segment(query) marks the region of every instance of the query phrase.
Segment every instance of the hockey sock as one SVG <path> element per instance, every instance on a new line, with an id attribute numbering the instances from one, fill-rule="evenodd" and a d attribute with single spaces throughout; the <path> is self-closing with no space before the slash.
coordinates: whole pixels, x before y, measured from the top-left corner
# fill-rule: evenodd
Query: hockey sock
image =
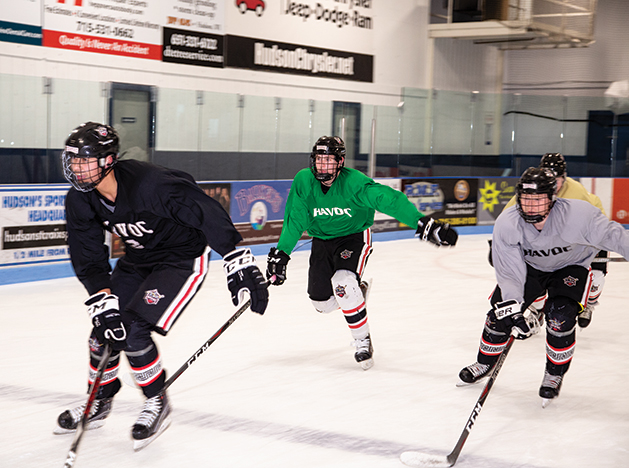
<path id="1" fill-rule="evenodd" d="M 568 369 L 575 350 L 576 342 L 576 317 L 581 308 L 579 304 L 575 301 L 566 297 L 560 296 L 551 299 L 548 308 L 547 333 L 546 342 L 546 352 L 547 356 L 546 369 L 552 375 L 563 375 Z"/>
<path id="2" fill-rule="evenodd" d="M 101 383 L 96 398 L 100 399 L 113 397 L 119 390 L 121 386 L 120 382 L 117 376 L 120 366 L 120 352 L 113 352 L 109 360 L 101 381 Z M 93 382 L 97 372 L 98 367 L 101 361 L 104 348 L 92 337 L 90 340 L 90 359 L 88 375 L 88 390 Z"/>
<path id="3" fill-rule="evenodd" d="M 132 372 L 136 382 L 146 397 L 151 398 L 159 393 L 163 387 L 165 382 L 165 373 L 163 369 L 160 355 L 154 343 L 151 343 L 148 347 L 138 351 L 133 351 L 127 350 L 126 353 Z"/>
<path id="4" fill-rule="evenodd" d="M 369 333 L 369 326 L 367 320 L 367 313 L 364 298 L 357 279 L 356 274 L 348 270 L 338 270 L 333 276 L 331 280 L 335 297 L 342 311 L 354 339 L 364 339 Z"/>

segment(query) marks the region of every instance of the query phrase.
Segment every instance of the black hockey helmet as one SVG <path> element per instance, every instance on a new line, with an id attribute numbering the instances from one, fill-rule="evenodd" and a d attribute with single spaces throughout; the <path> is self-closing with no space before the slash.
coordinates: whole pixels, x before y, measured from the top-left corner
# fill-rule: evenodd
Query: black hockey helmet
<path id="1" fill-rule="evenodd" d="M 346 154 L 345 144 L 341 138 L 337 136 L 322 136 L 317 141 L 313 147 L 310 159 L 310 168 L 315 178 L 321 182 L 325 182 L 335 179 L 341 169 L 344 165 L 344 158 Z M 336 173 L 319 173 L 316 167 L 316 159 L 317 155 L 333 155 L 338 163 Z"/>
<path id="2" fill-rule="evenodd" d="M 86 192 L 93 190 L 96 186 L 109 172 L 118 160 L 119 146 L 119 138 L 115 129 L 110 126 L 94 122 L 86 122 L 72 131 L 66 140 L 64 149 L 62 153 L 62 159 L 65 178 L 79 191 Z M 88 170 L 90 158 L 96 158 L 98 165 L 98 170 Z M 112 160 L 108 165 L 107 156 L 112 156 Z"/>
<path id="3" fill-rule="evenodd" d="M 565 159 L 561 153 L 545 153 L 542 157 L 540 163 L 539 168 L 547 168 L 551 170 L 554 174 L 556 178 L 563 177 L 567 176 L 567 165 Z"/>
<path id="4" fill-rule="evenodd" d="M 526 222 L 534 224 L 543 221 L 550 211 L 556 199 L 557 180 L 554 174 L 550 169 L 542 168 L 529 167 L 522 175 L 516 187 L 516 203 L 518 212 Z M 547 195 L 548 200 L 543 200 L 546 209 L 543 213 L 527 214 L 522 207 L 522 194 L 543 194 Z"/>

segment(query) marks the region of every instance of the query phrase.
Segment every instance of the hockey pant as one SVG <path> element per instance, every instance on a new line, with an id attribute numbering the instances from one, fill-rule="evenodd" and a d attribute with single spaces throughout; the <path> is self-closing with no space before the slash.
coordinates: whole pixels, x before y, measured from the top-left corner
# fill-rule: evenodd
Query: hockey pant
<path id="1" fill-rule="evenodd" d="M 150 334 L 154 332 L 166 335 L 195 295 L 206 277 L 211 249 L 207 248 L 199 257 L 165 263 L 132 264 L 123 256 L 118 262 L 112 274 L 112 292 L 119 297 L 120 310 L 127 332 L 127 346 L 125 352 L 136 382 L 147 398 L 155 397 L 161 390 L 165 382 L 165 374 L 157 347 Z M 117 377 L 119 366 L 119 353 L 114 353 L 110 359 L 99 395 L 103 398 L 115 395 L 120 388 L 120 383 Z M 104 348 L 92 334 L 90 341 L 90 376 L 92 380 Z"/>
<path id="2" fill-rule="evenodd" d="M 362 339 L 369 335 L 369 328 L 364 298 L 359 283 L 372 250 L 371 229 L 361 232 L 342 237 L 325 240 L 313 237 L 309 268 L 308 293 L 316 310 L 322 313 L 329 313 L 341 309 L 354 339 Z"/>

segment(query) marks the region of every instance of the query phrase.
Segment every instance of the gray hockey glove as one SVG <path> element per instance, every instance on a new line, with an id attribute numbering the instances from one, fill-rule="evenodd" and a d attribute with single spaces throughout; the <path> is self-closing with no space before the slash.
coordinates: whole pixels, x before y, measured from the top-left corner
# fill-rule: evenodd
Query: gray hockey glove
<path id="1" fill-rule="evenodd" d="M 271 282 L 271 283 L 278 286 L 283 284 L 286 279 L 287 264 L 290 260 L 290 256 L 284 252 L 275 248 L 271 248 L 268 255 L 267 264 L 266 277 L 270 280 L 274 275 L 275 277 Z"/>
<path id="2" fill-rule="evenodd" d="M 244 300 L 245 291 L 249 293 L 251 301 L 251 310 L 259 314 L 263 315 L 269 302 L 268 284 L 256 264 L 255 258 L 251 253 L 250 249 L 238 249 L 231 252 L 224 257 L 224 271 L 227 277 L 227 284 L 231 293 L 233 305 L 237 306 Z"/>
<path id="3" fill-rule="evenodd" d="M 456 245 L 458 238 L 458 234 L 455 229 L 451 227 L 448 223 L 443 223 L 436 220 L 429 216 L 425 216 L 419 220 L 416 234 L 421 240 L 428 241 L 438 246 L 452 246 Z"/>
<path id="4" fill-rule="evenodd" d="M 505 332 L 513 334 L 516 339 L 525 339 L 531 336 L 535 333 L 524 316 L 522 310 L 522 304 L 514 300 L 508 300 L 495 304 L 489 314 L 493 316 L 503 327 L 502 327 Z"/>
<path id="5" fill-rule="evenodd" d="M 127 334 L 119 312 L 119 301 L 117 295 L 100 292 L 89 297 L 85 303 L 88 308 L 88 312 L 94 328 L 94 332 L 98 340 L 102 344 L 109 343 L 114 351 L 120 351 L 126 348 Z"/>

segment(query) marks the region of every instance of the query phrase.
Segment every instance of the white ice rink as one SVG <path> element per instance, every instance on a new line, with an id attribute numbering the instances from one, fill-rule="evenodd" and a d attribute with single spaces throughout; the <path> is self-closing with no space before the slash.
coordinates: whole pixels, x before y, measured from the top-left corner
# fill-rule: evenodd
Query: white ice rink
<path id="1" fill-rule="evenodd" d="M 462 235 L 456 248 L 440 249 L 414 239 L 376 243 L 365 276 L 374 278 L 368 309 L 375 354 L 375 367 L 365 372 L 354 362 L 350 334 L 341 314 L 321 315 L 314 311 L 305 293 L 308 251 L 295 251 L 290 264 L 288 282 L 272 289 L 270 306 L 263 317 L 247 311 L 170 388 L 174 422 L 163 435 L 141 452 L 133 452 L 129 431 L 143 405 L 140 391 L 125 386 L 115 399 L 112 413 L 102 428 L 84 434 L 75 467 L 148 468 L 199 467 L 226 468 L 403 468 L 398 454 L 411 448 L 444 456 L 452 450 L 483 386 L 456 388 L 458 370 L 474 361 L 491 290 L 495 281 L 492 268 L 487 264 L 487 235 Z M 629 263 L 611 263 L 603 295 L 589 328 L 578 332 L 576 353 L 558 400 L 543 410 L 538 392 L 544 371 L 545 353 L 543 335 L 515 343 L 457 463 L 456 467 L 614 468 L 629 467 L 629 339 Z M 58 413 L 85 401 L 89 323 L 83 304 L 87 293 L 75 278 L 0 286 L 0 467 L 25 468 L 62 467 L 73 436 L 52 434 Z M 202 290 L 167 337 L 156 336 L 166 368 L 172 373 L 234 313 L 220 262 L 213 262 Z M 257 258 L 264 269 L 265 257 Z"/>

